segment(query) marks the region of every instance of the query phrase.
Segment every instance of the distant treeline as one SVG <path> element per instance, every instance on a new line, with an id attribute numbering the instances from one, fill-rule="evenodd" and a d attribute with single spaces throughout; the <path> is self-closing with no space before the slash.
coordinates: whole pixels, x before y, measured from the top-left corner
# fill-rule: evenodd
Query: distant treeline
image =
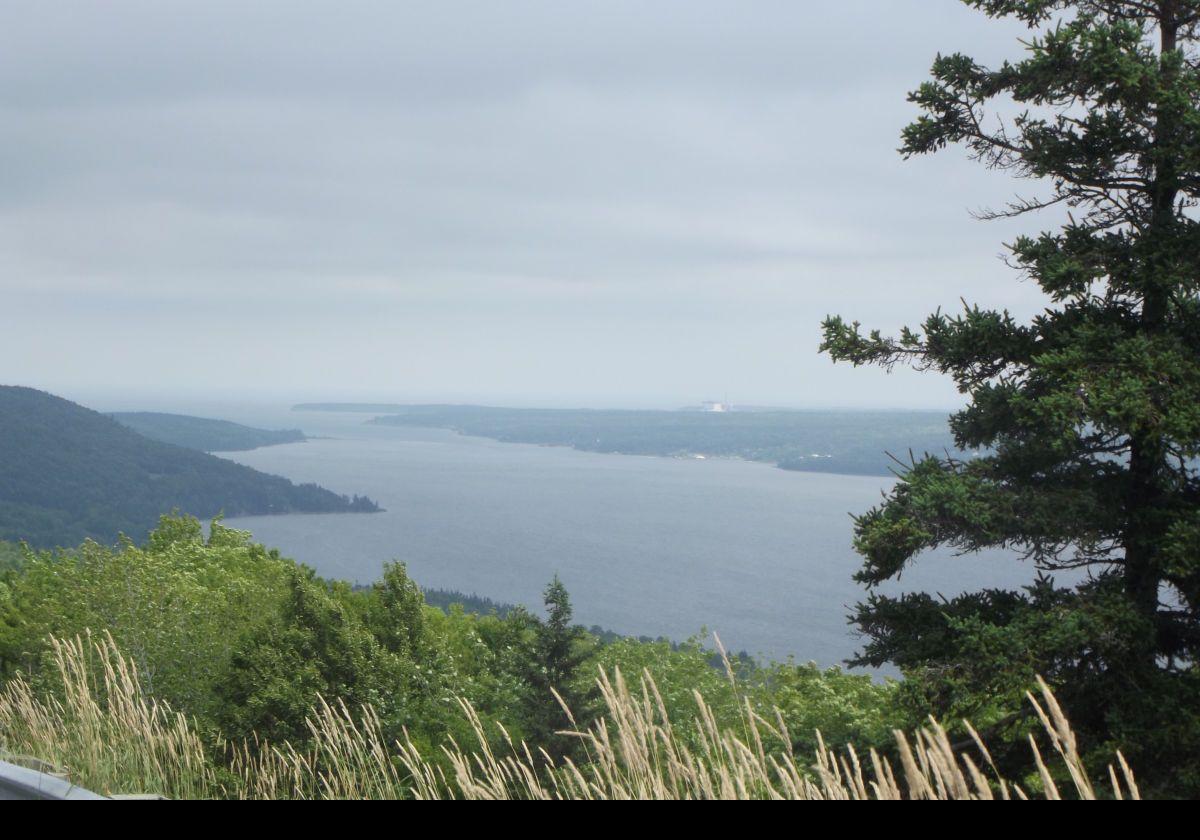
<path id="1" fill-rule="evenodd" d="M 243 451 L 271 445 L 306 441 L 307 437 L 300 429 L 280 430 L 269 430 L 250 427 L 229 421 L 158 412 L 116 412 L 108 414 L 120 423 L 151 439 L 205 452 Z"/>
<path id="2" fill-rule="evenodd" d="M 493 614 L 503 618 L 518 607 L 512 604 L 493 601 L 492 599 L 474 594 L 467 594 L 456 590 L 422 587 L 422 593 L 426 604 L 440 609 L 444 612 L 449 610 L 453 605 L 460 605 L 465 612 L 483 616 Z"/>
<path id="3" fill-rule="evenodd" d="M 526 606 L 496 601 L 473 593 L 467 594 L 457 590 L 421 587 L 426 605 L 448 612 L 452 607 L 459 606 L 466 613 L 482 616 L 493 615 L 504 618 L 514 611 L 530 609 Z M 624 639 L 633 638 L 642 643 L 664 642 L 676 649 L 679 644 L 662 637 L 656 638 L 644 635 L 633 637 L 610 630 L 597 625 L 593 625 L 587 629 L 589 633 L 603 643 L 609 644 Z M 367 589 L 367 586 L 355 585 L 355 589 Z M 0 553 L 4 546 L 0 542 Z"/>
<path id="4" fill-rule="evenodd" d="M 155 526 L 163 510 L 177 509 L 200 517 L 272 514 L 295 512 L 372 512 L 380 508 L 367 497 L 338 495 L 314 484 L 299 485 L 214 456 L 146 438 L 105 415 L 34 389 L 2 386 L 0 396 L 0 539 L 29 542 L 33 546 L 75 545 L 88 538 L 111 545 L 121 533 L 140 541 Z"/>
<path id="5" fill-rule="evenodd" d="M 507 442 L 563 446 L 592 452 L 675 457 L 728 457 L 772 463 L 784 469 L 867 475 L 888 475 L 911 451 L 942 453 L 955 449 L 944 412 L 793 411 L 715 412 L 623 410 L 519 409 L 466 406 L 370 406 L 351 404 L 346 410 L 386 410 L 393 412 L 370 422 L 386 425 L 441 428 Z M 333 404 L 322 404 L 322 410 L 333 410 Z"/>

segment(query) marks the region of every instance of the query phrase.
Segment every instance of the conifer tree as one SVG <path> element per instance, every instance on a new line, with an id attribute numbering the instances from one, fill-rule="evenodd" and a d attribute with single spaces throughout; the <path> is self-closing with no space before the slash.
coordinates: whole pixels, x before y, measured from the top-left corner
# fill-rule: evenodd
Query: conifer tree
<path id="1" fill-rule="evenodd" d="M 548 618 L 535 622 L 531 654 L 524 672 L 528 691 L 526 702 L 529 739 L 556 759 L 575 753 L 580 740 L 557 734 L 562 731 L 586 728 L 596 694 L 595 688 L 587 688 L 587 676 L 580 672 L 593 653 L 591 639 L 581 625 L 572 624 L 573 612 L 566 588 L 556 574 L 544 593 L 544 603 Z M 553 697 L 556 692 L 566 709 Z M 565 710 L 570 710 L 574 723 Z"/>
<path id="2" fill-rule="evenodd" d="M 950 375 L 969 403 L 949 421 L 959 448 L 983 453 L 975 459 L 927 456 L 913 461 L 881 506 L 856 519 L 856 548 L 865 560 L 857 579 L 871 588 L 897 576 L 922 551 L 941 545 L 968 552 L 987 547 L 1016 548 L 1038 571 L 1025 591 L 986 590 L 943 601 L 925 594 L 886 598 L 872 591 L 853 617 L 867 639 L 858 664 L 898 663 L 939 711 L 1004 719 L 1037 671 L 1051 679 L 1092 746 L 1111 740 L 1134 755 L 1141 777 L 1195 795 L 1200 789 L 1200 474 L 1200 227 L 1195 210 L 1200 191 L 1200 2 L 1190 0 L 964 0 L 988 16 L 1017 18 L 1031 29 L 1022 58 L 990 70 L 961 53 L 936 58 L 930 79 L 909 97 L 923 112 L 902 134 L 904 156 L 922 155 L 960 144 L 977 162 L 1033 181 L 1036 197 L 1018 200 L 990 215 L 1020 216 L 1053 206 L 1069 209 L 1065 226 L 1011 243 L 1011 261 L 1047 295 L 1047 309 L 1029 322 L 972 306 L 953 316 L 939 313 L 892 339 L 834 316 L 825 320 L 822 350 L 838 361 L 881 365 L 908 364 Z M 1077 585 L 1060 584 L 1064 570 L 1075 570 Z"/>

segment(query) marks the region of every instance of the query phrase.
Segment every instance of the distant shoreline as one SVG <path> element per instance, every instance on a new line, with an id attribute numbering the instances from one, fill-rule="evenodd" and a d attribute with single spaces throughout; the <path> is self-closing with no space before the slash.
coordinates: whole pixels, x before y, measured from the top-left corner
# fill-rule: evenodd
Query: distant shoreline
<path id="1" fill-rule="evenodd" d="M 942 454 L 955 449 L 944 412 L 890 411 L 771 410 L 709 412 L 685 410 L 523 409 L 462 405 L 406 405 L 383 403 L 307 403 L 293 406 L 293 411 L 337 411 L 375 415 L 367 424 L 439 429 L 500 442 L 564 447 L 587 452 L 695 460 L 735 459 L 768 464 L 789 471 L 856 476 L 895 477 L 898 460 L 928 452 Z"/>

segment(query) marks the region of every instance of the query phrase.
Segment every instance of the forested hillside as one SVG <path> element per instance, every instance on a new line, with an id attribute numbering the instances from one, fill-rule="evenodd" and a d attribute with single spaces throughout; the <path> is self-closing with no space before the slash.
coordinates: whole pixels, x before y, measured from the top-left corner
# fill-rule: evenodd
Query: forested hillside
<path id="1" fill-rule="evenodd" d="M 285 443 L 302 442 L 307 439 L 300 429 L 276 430 L 258 429 L 229 421 L 158 412 L 114 412 L 108 414 L 120 423 L 151 439 L 205 452 L 241 451 Z"/>
<path id="2" fill-rule="evenodd" d="M 88 537 L 109 544 L 122 532 L 139 541 L 153 528 L 162 512 L 176 509 L 201 517 L 211 517 L 223 511 L 228 516 L 298 512 L 369 512 L 379 509 L 369 498 L 340 496 L 314 484 L 298 485 L 210 455 L 145 438 L 111 418 L 49 394 L 27 388 L 3 386 L 0 395 L 0 539 L 28 541 L 33 546 L 73 545 Z"/>

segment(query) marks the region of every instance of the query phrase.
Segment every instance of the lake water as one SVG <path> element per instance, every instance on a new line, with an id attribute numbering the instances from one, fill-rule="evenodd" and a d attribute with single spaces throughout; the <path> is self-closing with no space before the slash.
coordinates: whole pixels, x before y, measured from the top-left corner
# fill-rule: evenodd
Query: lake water
<path id="1" fill-rule="evenodd" d="M 629 634 L 684 639 L 703 630 L 717 633 L 726 647 L 780 660 L 790 655 L 824 665 L 840 663 L 858 648 L 845 616 L 865 592 L 850 579 L 860 562 L 851 549 L 852 514 L 874 506 L 890 484 L 888 479 L 785 471 L 763 464 L 720 459 L 697 460 L 597 454 L 460 436 L 448 431 L 365 425 L 368 415 L 224 408 L 217 416 L 270 427 L 298 427 L 326 438 L 222 456 L 300 482 L 316 482 L 340 493 L 369 495 L 387 509 L 384 514 L 306 515 L 237 518 L 226 522 L 328 576 L 366 583 L 377 578 L 385 560 L 402 560 L 420 585 L 472 592 L 497 600 L 540 607 L 544 586 L 558 573 L 571 595 L 577 621 Z M 954 557 L 948 553 L 925 557 L 903 576 L 904 588 L 953 594 L 982 586 L 1017 586 L 1031 579 L 1031 569 L 1012 556 L 993 551 L 984 556 Z"/>

